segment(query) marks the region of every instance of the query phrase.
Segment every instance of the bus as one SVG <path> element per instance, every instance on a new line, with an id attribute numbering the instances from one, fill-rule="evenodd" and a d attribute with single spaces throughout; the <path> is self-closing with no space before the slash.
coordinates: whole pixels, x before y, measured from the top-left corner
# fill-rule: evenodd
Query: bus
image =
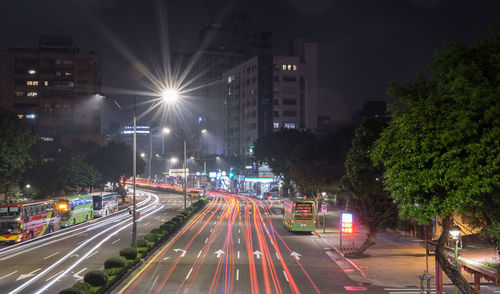
<path id="1" fill-rule="evenodd" d="M 23 203 L 17 203 L 0 205 L 0 242 L 18 243 L 19 242 L 39 237 L 60 229 L 60 213 L 57 206 L 57 200 L 44 200 L 42 201 L 38 201 Z"/>
<path id="2" fill-rule="evenodd" d="M 93 218 L 93 195 L 78 195 L 74 196 L 58 197 L 58 206 L 61 213 L 61 227 L 66 227 L 84 222 L 89 220 Z"/>
<path id="3" fill-rule="evenodd" d="M 118 194 L 115 192 L 108 193 L 101 193 L 92 195 L 93 199 L 93 214 L 94 218 L 108 215 L 118 211 Z"/>
<path id="4" fill-rule="evenodd" d="M 310 200 L 294 198 L 292 199 L 284 199 L 283 206 L 283 224 L 291 231 L 296 231 L 311 232 L 315 230 L 316 219 L 315 210 L 315 202 Z"/>

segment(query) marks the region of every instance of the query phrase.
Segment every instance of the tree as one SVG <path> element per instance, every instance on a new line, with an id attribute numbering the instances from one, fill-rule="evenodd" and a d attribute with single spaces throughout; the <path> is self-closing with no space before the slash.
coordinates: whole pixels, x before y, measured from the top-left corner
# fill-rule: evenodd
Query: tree
<path id="1" fill-rule="evenodd" d="M 290 156 L 289 171 L 289 177 L 298 187 L 301 192 L 311 198 L 316 202 L 316 207 L 318 207 L 318 201 L 322 196 L 322 192 L 328 192 L 336 189 L 340 179 L 344 173 L 343 165 L 348 148 L 347 146 L 352 138 L 352 128 L 345 128 L 334 134 L 324 137 L 311 137 L 295 147 Z"/>
<path id="2" fill-rule="evenodd" d="M 373 146 L 375 142 L 386 125 L 387 124 L 378 118 L 372 117 L 363 119 L 356 131 L 352 146 L 347 155 L 345 163 L 345 169 L 346 173 L 342 180 L 343 185 L 350 193 L 347 194 L 350 206 L 359 218 L 360 223 L 368 228 L 367 238 L 364 242 L 352 255 L 361 256 L 365 250 L 376 244 L 376 236 L 378 230 L 389 228 L 394 228 L 397 223 L 397 206 L 387 191 L 384 191 L 382 181 L 384 169 L 380 164 L 374 165 L 370 157 Z"/>
<path id="3" fill-rule="evenodd" d="M 428 79 L 421 76 L 415 82 L 411 82 L 405 87 L 394 83 L 389 86 L 388 93 L 398 98 L 403 107 L 399 108 L 392 107 L 391 114 L 393 119 L 377 141 L 372 157 L 376 164 L 383 164 L 386 169 L 384 176 L 386 188 L 399 205 L 400 213 L 404 216 L 413 217 L 421 224 L 427 223 L 437 215 L 441 217 L 443 230 L 436 247 L 436 257 L 448 277 L 465 293 L 473 293 L 473 289 L 448 261 L 444 249 L 450 228 L 453 224 L 453 212 L 472 215 L 482 220 L 486 231 L 495 234 L 494 228 L 498 228 L 498 215 L 494 217 L 499 206 L 500 164 L 500 60 L 500 35 L 498 29 L 493 36 L 476 41 L 472 47 L 456 43 L 437 53 L 431 67 L 432 72 Z"/>
<path id="4" fill-rule="evenodd" d="M 128 178 L 133 176 L 132 157 L 133 152 L 132 148 L 124 143 L 116 142 L 111 142 L 104 146 L 88 157 L 88 162 L 98 170 L 102 176 L 102 180 L 105 182 L 110 182 L 119 186 L 119 190 L 124 191 L 124 190 L 120 181 L 123 178 Z M 138 155 L 136 164 L 137 174 L 143 173 L 146 164 L 144 160 Z"/>
<path id="5" fill-rule="evenodd" d="M 68 195 L 78 193 L 85 189 L 90 188 L 99 182 L 100 176 L 98 171 L 83 161 L 69 157 L 62 154 L 46 162 L 44 162 L 27 172 L 26 177 L 32 184 L 34 191 L 40 191 L 32 196 L 39 198 L 46 198 L 47 196 L 62 195 Z"/>
<path id="6" fill-rule="evenodd" d="M 295 147 L 299 144 L 314 136 L 309 131 L 299 131 L 295 129 L 280 129 L 280 130 L 256 140 L 254 146 L 254 159 L 258 165 L 266 164 L 270 167 L 274 174 L 283 178 L 286 189 L 290 184 L 289 170 L 290 162 L 290 156 Z"/>
<path id="7" fill-rule="evenodd" d="M 14 185 L 17 185 L 24 171 L 30 167 L 33 162 L 33 159 L 30 153 L 30 148 L 36 143 L 36 137 L 32 133 L 22 122 L 17 116 L 0 110 L 0 189 L 4 189 L 8 191 L 6 194 L 7 198 L 12 196 L 11 192 Z"/>

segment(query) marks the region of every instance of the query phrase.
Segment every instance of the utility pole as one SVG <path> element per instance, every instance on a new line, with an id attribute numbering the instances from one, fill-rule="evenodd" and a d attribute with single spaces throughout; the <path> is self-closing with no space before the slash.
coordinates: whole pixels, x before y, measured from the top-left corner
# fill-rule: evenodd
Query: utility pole
<path id="1" fill-rule="evenodd" d="M 184 162 L 183 167 L 184 171 L 184 209 L 188 208 L 187 207 L 187 174 L 186 170 L 187 152 L 187 142 L 185 138 L 184 140 Z"/>
<path id="2" fill-rule="evenodd" d="M 133 214 L 132 221 L 133 219 L 132 234 L 132 246 L 133 248 L 137 248 L 137 244 L 136 239 L 137 235 L 136 218 L 136 151 L 137 153 L 136 146 L 136 98 L 134 98 L 134 106 L 133 127 L 133 181 Z"/>

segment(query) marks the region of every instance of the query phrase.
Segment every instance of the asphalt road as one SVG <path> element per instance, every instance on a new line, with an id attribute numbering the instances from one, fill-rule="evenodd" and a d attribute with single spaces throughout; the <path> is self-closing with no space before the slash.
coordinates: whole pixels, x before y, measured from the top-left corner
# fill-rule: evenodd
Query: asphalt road
<path id="1" fill-rule="evenodd" d="M 354 290 L 370 293 L 387 293 L 383 288 L 364 285 L 351 281 L 345 274 L 318 246 L 313 239 L 315 235 L 290 233 L 282 226 L 280 214 L 273 214 L 272 204 L 241 196 L 219 195 L 199 214 L 190 220 L 178 234 L 154 253 L 144 264 L 116 288 L 113 293 L 337 293 L 350 293 Z"/>
<path id="2" fill-rule="evenodd" d="M 93 269 L 103 269 L 103 263 L 105 259 L 118 255 L 119 250 L 131 245 L 131 217 L 125 210 L 106 217 L 97 219 L 90 222 L 56 232 L 54 235 L 11 246 L 0 248 L 0 287 L 2 293 L 57 293 L 62 289 L 70 287 L 76 282 L 83 280 L 84 273 Z M 138 223 L 138 239 L 150 231 L 182 211 L 184 204 L 182 196 L 155 192 L 150 194 L 145 193 L 140 197 L 144 200 L 138 209 L 142 215 Z"/>

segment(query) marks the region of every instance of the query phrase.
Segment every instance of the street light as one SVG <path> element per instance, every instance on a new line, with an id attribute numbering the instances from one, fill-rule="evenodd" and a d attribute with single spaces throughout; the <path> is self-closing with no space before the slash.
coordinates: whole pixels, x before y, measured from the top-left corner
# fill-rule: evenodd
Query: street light
<path id="1" fill-rule="evenodd" d="M 184 138 L 184 142 L 183 146 L 184 152 L 183 171 L 184 175 L 184 188 L 183 186 L 184 194 L 184 209 L 188 208 L 187 207 L 187 173 L 186 169 L 187 165 L 187 140 L 188 140 L 185 136 Z M 179 135 L 167 128 L 165 128 L 165 132 L 174 134 L 176 137 L 180 138 Z M 189 139 L 192 139 L 196 134 L 195 132 Z M 200 131 L 203 132 L 203 131 L 204 130 Z"/>
<path id="2" fill-rule="evenodd" d="M 31 186 L 30 184 L 27 184 L 26 187 L 28 195 L 27 195 L 29 199 L 30 195 L 30 191 L 29 190 Z"/>
<path id="3" fill-rule="evenodd" d="M 136 180 L 137 174 L 136 175 L 137 146 L 137 110 L 136 112 L 137 106 L 137 100 L 138 99 L 134 98 L 133 126 L 133 208 L 132 219 L 133 223 L 132 230 L 132 247 L 137 248 L 137 231 L 136 200 Z M 179 98 L 178 94 L 176 90 L 169 88 L 171 89 L 166 89 L 161 92 L 160 95 L 166 103 L 171 103 L 175 102 Z"/>
<path id="4" fill-rule="evenodd" d="M 458 244 L 460 235 L 460 231 L 461 232 L 459 227 L 455 225 L 449 231 L 450 237 L 455 241 L 454 248 L 454 264 L 455 268 L 458 268 Z M 455 284 L 454 291 L 455 292 L 453 293 L 458 294 L 458 288 Z"/>

